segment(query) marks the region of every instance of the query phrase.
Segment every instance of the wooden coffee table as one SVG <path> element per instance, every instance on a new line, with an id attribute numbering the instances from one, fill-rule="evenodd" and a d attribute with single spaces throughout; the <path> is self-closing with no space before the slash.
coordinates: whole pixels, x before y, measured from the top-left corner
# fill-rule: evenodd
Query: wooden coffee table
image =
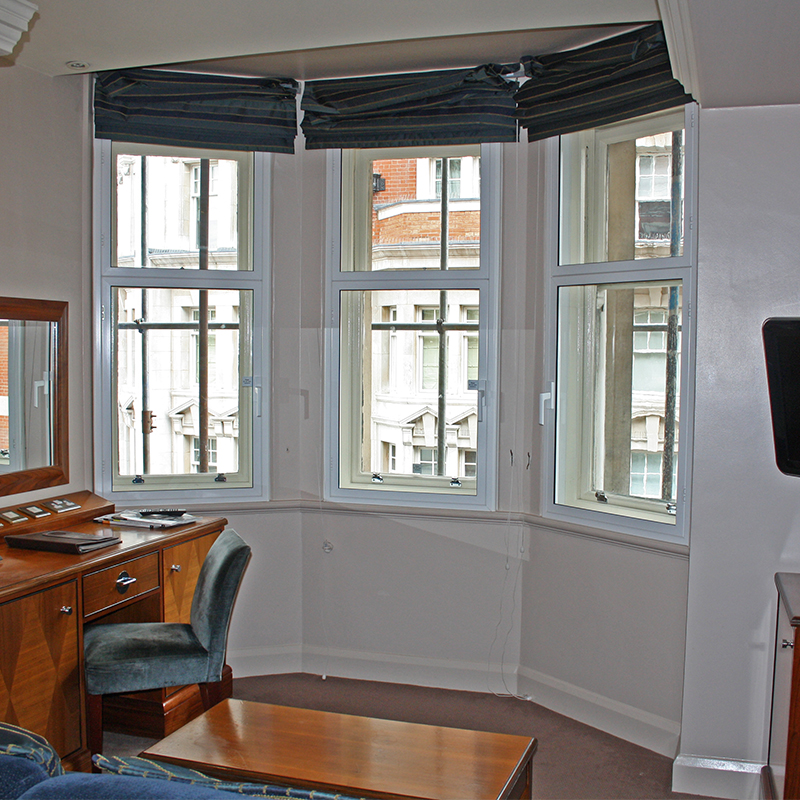
<path id="1" fill-rule="evenodd" d="M 429 800 L 486 800 L 490 798 L 532 798 L 532 759 L 538 743 L 534 738 L 385 720 L 229 699 L 227 698 L 141 754 L 145 757 L 199 770 L 220 779 L 271 783 L 319 789 L 361 797 L 410 798 Z"/>

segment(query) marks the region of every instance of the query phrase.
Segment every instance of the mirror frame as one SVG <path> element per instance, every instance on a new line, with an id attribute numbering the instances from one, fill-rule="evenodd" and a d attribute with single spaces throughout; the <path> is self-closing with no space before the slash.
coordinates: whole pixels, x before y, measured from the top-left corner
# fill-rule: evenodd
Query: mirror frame
<path id="1" fill-rule="evenodd" d="M 51 386 L 51 401 L 53 405 L 53 464 L 46 466 L 0 474 L 0 496 L 30 491 L 68 483 L 68 408 L 67 367 L 68 363 L 67 350 L 67 302 L 5 297 L 0 297 L 0 318 L 13 320 L 55 322 L 54 340 L 55 344 L 54 368 L 56 373 Z"/>

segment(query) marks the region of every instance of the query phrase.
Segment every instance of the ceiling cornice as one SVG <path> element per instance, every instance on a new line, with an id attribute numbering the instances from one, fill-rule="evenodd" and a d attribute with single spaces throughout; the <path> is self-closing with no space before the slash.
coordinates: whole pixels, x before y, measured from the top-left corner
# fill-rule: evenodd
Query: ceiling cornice
<path id="1" fill-rule="evenodd" d="M 661 18 L 663 25 L 674 77 L 682 84 L 684 88 L 698 103 L 702 104 L 697 71 L 697 63 L 689 11 L 689 0 L 657 0 Z"/>
<path id="2" fill-rule="evenodd" d="M 11 54 L 22 36 L 28 29 L 29 23 L 39 7 L 25 0 L 0 0 L 0 56 L 6 56 Z"/>

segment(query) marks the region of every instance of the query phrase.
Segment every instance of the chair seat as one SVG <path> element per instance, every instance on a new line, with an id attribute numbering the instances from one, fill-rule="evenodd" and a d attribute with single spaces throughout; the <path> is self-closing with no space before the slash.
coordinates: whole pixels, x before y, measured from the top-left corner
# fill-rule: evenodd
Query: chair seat
<path id="1" fill-rule="evenodd" d="M 197 637 L 191 625 L 178 623 L 122 623 L 87 627 L 84 634 L 85 670 L 87 693 L 99 695 L 145 690 L 194 683 L 203 683 L 209 680 L 209 654 Z"/>

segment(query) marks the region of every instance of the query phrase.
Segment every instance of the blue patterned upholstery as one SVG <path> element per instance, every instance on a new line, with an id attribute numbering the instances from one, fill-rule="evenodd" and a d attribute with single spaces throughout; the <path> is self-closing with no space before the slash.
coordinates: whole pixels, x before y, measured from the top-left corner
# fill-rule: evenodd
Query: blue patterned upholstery
<path id="1" fill-rule="evenodd" d="M 25 758 L 34 762 L 40 766 L 48 776 L 57 776 L 65 773 L 60 758 L 52 746 L 45 738 L 13 724 L 5 722 L 0 722 L 0 754 L 12 755 Z"/>
<path id="2" fill-rule="evenodd" d="M 102 772 L 135 777 L 157 779 L 207 787 L 250 797 L 265 798 L 272 800 L 291 798 L 298 800 L 353 800 L 347 796 L 320 790 L 247 782 L 235 782 L 216 779 L 205 775 L 199 771 L 140 757 L 130 757 L 124 758 L 95 755 L 92 760 Z"/>
<path id="3" fill-rule="evenodd" d="M 28 789 L 48 779 L 48 775 L 40 765 L 29 759 L 0 754 L 0 800 L 15 800 L 25 793 Z"/>

